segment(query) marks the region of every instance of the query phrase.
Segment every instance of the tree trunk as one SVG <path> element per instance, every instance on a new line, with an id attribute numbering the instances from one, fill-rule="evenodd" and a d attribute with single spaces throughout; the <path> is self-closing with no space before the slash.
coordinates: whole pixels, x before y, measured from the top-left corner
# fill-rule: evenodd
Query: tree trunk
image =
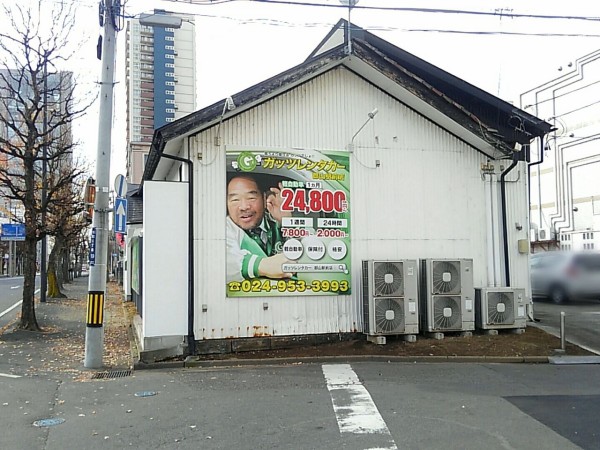
<path id="1" fill-rule="evenodd" d="M 24 273 L 23 300 L 21 312 L 21 319 L 19 324 L 19 328 L 32 331 L 41 331 L 37 321 L 35 311 L 34 293 L 35 289 L 36 265 L 36 247 L 37 241 L 35 237 L 28 234 L 24 243 Z"/>
<path id="2" fill-rule="evenodd" d="M 50 253 L 47 272 L 48 276 L 48 291 L 47 296 L 53 298 L 66 298 L 66 295 L 61 292 L 61 286 L 58 279 L 57 274 L 61 269 L 59 263 L 60 257 L 62 253 L 60 248 L 61 246 L 60 239 L 56 238 L 54 245 Z"/>
<path id="3" fill-rule="evenodd" d="M 69 283 L 70 281 L 69 268 L 70 264 L 69 255 L 69 250 L 68 245 L 64 245 L 61 252 L 62 258 L 61 257 L 62 263 L 62 274 L 60 286 L 62 290 L 64 287 L 64 283 Z"/>

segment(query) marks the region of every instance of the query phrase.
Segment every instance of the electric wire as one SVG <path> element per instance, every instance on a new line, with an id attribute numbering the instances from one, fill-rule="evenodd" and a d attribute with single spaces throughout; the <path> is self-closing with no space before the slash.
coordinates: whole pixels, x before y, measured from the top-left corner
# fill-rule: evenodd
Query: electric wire
<path id="1" fill-rule="evenodd" d="M 427 13 L 448 14 L 455 14 L 498 17 L 538 19 L 551 20 L 556 19 L 569 20 L 600 21 L 600 17 L 590 16 L 558 15 L 508 13 L 503 9 L 492 12 L 467 10 L 462 10 L 431 8 L 398 7 L 354 5 L 350 9 L 361 10 L 386 11 Z M 219 0 L 215 1 L 205 0 L 163 0 L 175 3 L 187 3 L 202 6 L 207 6 L 236 1 L 247 1 L 257 3 L 272 4 L 294 6 L 321 7 L 341 9 L 348 9 L 349 6 L 341 4 L 317 3 L 302 1 L 280 0 Z"/>
<path id="2" fill-rule="evenodd" d="M 540 37 L 575 37 L 596 38 L 600 37 L 600 34 L 590 33 L 531 32 L 488 31 L 440 29 L 433 28 L 429 29 L 424 28 L 420 29 L 405 28 L 401 28 L 390 26 L 368 25 L 360 28 L 367 31 L 389 31 L 431 33 L 440 33 L 474 35 L 506 35 Z M 242 25 L 257 25 L 276 26 L 294 28 L 331 28 L 336 24 L 323 22 L 315 22 L 295 23 L 276 19 L 262 18 L 241 18 L 224 15 L 218 15 L 189 12 L 164 11 L 171 14 L 184 14 L 190 16 L 234 21 Z M 121 14 L 126 19 L 136 18 L 139 14 Z M 226 3 L 238 1 L 259 1 L 257 0 L 223 0 L 219 3 Z M 188 1 L 182 0 L 162 0 L 177 3 L 188 3 Z M 218 3 L 212 2 L 208 2 L 201 5 L 213 5 Z M 195 2 L 191 4 L 200 5 Z M 558 15 L 553 17 L 560 18 Z"/>

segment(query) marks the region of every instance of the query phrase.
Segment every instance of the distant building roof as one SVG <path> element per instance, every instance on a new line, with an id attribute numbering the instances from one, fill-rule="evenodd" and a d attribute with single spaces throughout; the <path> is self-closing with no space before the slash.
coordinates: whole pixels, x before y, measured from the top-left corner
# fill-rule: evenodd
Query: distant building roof
<path id="1" fill-rule="evenodd" d="M 128 184 L 126 196 L 127 202 L 127 225 L 139 224 L 143 224 L 143 198 L 140 191 L 140 184 Z"/>

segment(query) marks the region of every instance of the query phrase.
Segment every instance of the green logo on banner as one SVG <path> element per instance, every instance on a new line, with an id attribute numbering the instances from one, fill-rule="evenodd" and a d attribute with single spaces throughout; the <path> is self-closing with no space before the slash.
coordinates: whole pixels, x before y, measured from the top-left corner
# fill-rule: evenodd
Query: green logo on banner
<path id="1" fill-rule="evenodd" d="M 239 169 L 243 171 L 248 172 L 253 171 L 256 167 L 257 163 L 254 154 L 250 152 L 241 152 L 237 159 Z"/>

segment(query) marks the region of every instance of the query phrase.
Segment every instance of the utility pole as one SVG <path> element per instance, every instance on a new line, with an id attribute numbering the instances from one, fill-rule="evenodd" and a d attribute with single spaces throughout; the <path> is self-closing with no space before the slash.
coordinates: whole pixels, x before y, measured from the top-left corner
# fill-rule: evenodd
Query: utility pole
<path id="1" fill-rule="evenodd" d="M 47 288 L 47 245 L 46 222 L 47 179 L 47 132 L 48 125 L 47 116 L 47 92 L 48 88 L 47 79 L 48 75 L 47 70 L 47 63 L 48 57 L 47 52 L 44 52 L 44 94 L 43 117 L 43 138 L 44 140 L 42 150 L 42 170 L 41 211 L 41 225 L 42 231 L 40 271 L 40 302 L 46 302 Z"/>
<path id="2" fill-rule="evenodd" d="M 111 156 L 111 134 L 113 111 L 114 70 L 116 51 L 116 40 L 118 17 L 120 10 L 120 0 L 106 0 L 103 17 L 104 27 L 101 58 L 102 66 L 100 93 L 98 140 L 96 164 L 96 191 L 92 224 L 93 246 L 94 261 L 90 261 L 90 267 L 88 289 L 84 368 L 102 368 L 103 360 L 104 338 L 103 317 L 106 288 L 108 240 L 109 226 L 109 183 Z"/>
<path id="3" fill-rule="evenodd" d="M 109 225 L 109 197 L 110 191 L 109 186 L 111 147 L 111 136 L 113 112 L 114 70 L 116 51 L 116 42 L 121 4 L 120 0 L 104 0 L 100 2 L 104 13 L 101 17 L 101 26 L 103 19 L 104 34 L 101 53 L 102 69 L 99 112 L 98 144 L 96 166 L 96 190 L 92 223 L 92 237 L 89 250 L 90 255 L 90 264 L 87 308 L 84 368 L 102 368 L 104 330 L 103 323 L 104 302 L 106 290 Z M 182 18 L 162 14 L 142 14 L 139 20 L 142 25 L 165 28 L 181 28 Z"/>

